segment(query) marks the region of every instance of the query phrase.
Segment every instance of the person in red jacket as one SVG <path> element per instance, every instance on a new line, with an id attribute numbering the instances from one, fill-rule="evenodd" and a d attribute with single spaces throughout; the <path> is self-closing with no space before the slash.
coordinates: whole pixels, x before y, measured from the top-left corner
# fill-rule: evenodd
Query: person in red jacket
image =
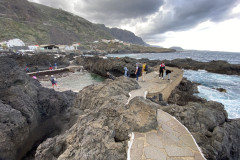
<path id="1" fill-rule="evenodd" d="M 164 78 L 165 65 L 163 61 L 160 65 L 159 72 L 159 80 L 161 77 L 161 75 L 163 80 Z"/>

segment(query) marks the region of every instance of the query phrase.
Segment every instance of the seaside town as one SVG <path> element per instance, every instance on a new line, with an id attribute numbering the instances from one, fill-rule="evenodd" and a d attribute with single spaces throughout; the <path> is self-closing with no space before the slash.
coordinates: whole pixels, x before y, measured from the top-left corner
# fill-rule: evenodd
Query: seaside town
<path id="1" fill-rule="evenodd" d="M 96 51 L 94 52 L 103 53 L 108 53 L 105 51 L 101 50 L 97 49 L 97 48 L 96 44 L 100 43 L 98 40 L 88 44 L 90 45 L 85 48 L 88 48 L 89 50 L 84 49 L 80 50 L 81 46 L 82 46 L 81 43 L 74 43 L 71 45 L 57 45 L 53 44 L 35 45 L 25 45 L 25 44 L 22 40 L 18 39 L 11 39 L 11 40 L 0 42 L 0 53 L 4 53 L 11 52 L 18 54 L 33 53 L 45 53 L 49 52 L 56 53 L 69 53 L 73 52 L 83 54 L 83 52 L 90 53 Z M 101 42 L 107 44 L 111 43 L 114 44 L 121 44 L 126 46 L 130 46 L 131 45 L 130 43 L 126 43 L 122 41 L 116 39 L 114 40 L 110 40 L 102 39 Z"/>

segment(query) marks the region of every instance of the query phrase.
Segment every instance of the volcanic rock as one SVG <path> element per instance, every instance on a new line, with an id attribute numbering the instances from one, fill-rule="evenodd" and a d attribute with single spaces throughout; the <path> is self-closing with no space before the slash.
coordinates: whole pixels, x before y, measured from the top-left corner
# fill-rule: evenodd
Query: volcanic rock
<path id="1" fill-rule="evenodd" d="M 51 64 L 53 66 L 56 62 L 58 67 L 65 67 L 69 66 L 69 59 L 73 58 L 70 56 L 64 56 L 66 57 L 61 56 L 57 58 L 54 57 L 54 55 L 38 54 L 35 55 L 30 56 L 28 55 L 20 56 L 16 55 L 12 55 L 11 58 L 16 60 L 20 66 L 24 68 L 27 65 L 29 67 L 30 71 L 31 72 L 39 70 L 44 70 L 49 69 L 49 65 Z"/>
<path id="2" fill-rule="evenodd" d="M 38 147 L 36 154 L 36 160 L 47 159 L 83 159 L 81 160 L 90 159 L 94 159 L 98 160 L 103 159 L 119 160 L 126 159 L 126 153 L 127 141 L 129 138 L 129 134 L 134 131 L 145 132 L 156 128 L 157 126 L 156 111 L 160 106 L 148 100 L 145 100 L 141 97 L 137 97 L 131 100 L 129 104 L 126 104 L 129 98 L 128 94 L 130 91 L 139 87 L 135 80 L 129 79 L 124 77 L 120 77 L 115 80 L 107 80 L 102 84 L 90 86 L 85 88 L 81 91 L 79 93 L 74 107 L 79 108 L 85 112 L 79 118 L 75 125 L 63 135 L 48 139 Z"/>
<path id="3" fill-rule="evenodd" d="M 115 76 L 120 76 L 124 74 L 124 69 L 125 65 L 128 69 L 131 76 L 131 77 L 135 77 L 136 63 L 141 63 L 146 62 L 149 67 L 149 72 L 153 71 L 153 68 L 158 68 L 161 62 L 161 61 L 157 60 L 139 59 L 138 60 L 131 58 L 126 57 L 122 58 L 112 58 L 104 59 L 96 56 L 94 57 L 79 57 L 76 61 L 77 64 L 84 66 L 84 68 L 91 72 L 98 74 L 102 76 L 106 76 L 106 73 L 109 72 L 113 74 Z M 164 60 L 166 67 L 175 67 L 185 69 L 198 70 L 200 69 L 205 70 L 209 72 L 222 74 L 235 75 L 240 75 L 240 65 L 238 64 L 229 64 L 228 62 L 224 61 L 199 62 L 191 59 L 175 59 L 171 61 L 167 60 Z"/>
<path id="4" fill-rule="evenodd" d="M 218 61 L 203 62 L 199 62 L 191 59 L 175 59 L 171 61 L 165 61 L 166 66 L 182 68 L 184 69 L 199 70 L 199 69 L 208 71 L 209 72 L 222 74 L 235 75 L 240 75 L 240 65 L 238 64 L 231 64 L 225 61 L 218 60 Z"/>
<path id="5" fill-rule="evenodd" d="M 198 93 L 198 89 L 197 86 L 198 84 L 191 82 L 184 78 L 183 79 L 177 87 L 172 92 L 168 100 L 168 103 L 171 104 L 176 104 L 182 106 L 186 105 L 189 102 L 205 102 L 207 101 L 193 94 Z"/>
<path id="6" fill-rule="evenodd" d="M 219 103 L 211 101 L 207 101 L 199 97 L 192 95 L 197 92 L 196 90 L 196 84 L 190 82 L 185 79 L 183 79 L 179 86 L 173 91 L 169 99 L 169 103 L 172 103 L 169 106 L 161 107 L 161 109 L 167 112 L 175 117 L 183 124 L 187 127 L 194 137 L 196 141 L 201 148 L 204 154 L 207 159 L 217 159 L 221 160 L 226 159 L 236 160 L 240 158 L 240 149 L 239 145 L 240 141 L 240 128 L 239 130 L 240 123 L 240 119 L 229 120 L 226 112 L 223 105 Z"/>
<path id="7" fill-rule="evenodd" d="M 139 62 L 143 63 L 145 61 L 150 61 L 146 59 L 142 59 L 141 61 L 137 61 L 136 59 L 128 58 L 129 57 L 121 58 L 110 58 L 104 59 L 96 56 L 94 57 L 81 57 L 77 58 L 76 63 L 80 65 L 84 66 L 85 69 L 89 71 L 100 75 L 105 77 L 107 76 L 107 72 L 109 72 L 115 76 L 120 76 L 124 75 L 124 67 L 126 66 L 131 77 L 134 77 L 135 75 L 136 67 L 136 63 Z M 149 72 L 152 71 L 151 67 L 148 67 Z M 148 66 L 152 66 L 153 65 L 147 64 Z M 153 64 L 156 65 L 156 63 Z"/>
<path id="8" fill-rule="evenodd" d="M 70 108 L 75 97 L 75 93 L 71 92 L 60 93 L 56 92 L 52 89 L 43 88 L 37 80 L 31 78 L 21 70 L 15 60 L 7 57 L 0 57 L 0 64 L 1 68 L 0 77 L 0 138 L 0 159 L 8 160 L 9 159 L 21 159 L 32 147 L 36 142 L 42 140 L 42 138 L 55 132 L 59 132 L 69 128 L 70 122 L 72 123 L 72 118 L 70 115 Z"/>
<path id="9" fill-rule="evenodd" d="M 227 92 L 226 89 L 222 88 L 212 88 L 218 90 L 219 92 L 223 92 L 226 93 Z"/>

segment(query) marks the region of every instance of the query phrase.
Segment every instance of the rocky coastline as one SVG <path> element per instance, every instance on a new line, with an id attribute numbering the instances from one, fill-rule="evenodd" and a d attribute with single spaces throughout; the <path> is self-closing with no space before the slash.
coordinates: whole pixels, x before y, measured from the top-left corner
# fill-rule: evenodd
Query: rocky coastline
<path id="1" fill-rule="evenodd" d="M 210 160 L 221 159 L 229 159 L 236 160 L 240 158 L 240 149 L 237 144 L 240 143 L 240 139 L 238 138 L 240 135 L 240 119 L 228 119 L 227 113 L 222 104 L 217 102 L 211 101 L 207 101 L 199 97 L 192 95 L 197 92 L 197 85 L 185 79 L 183 79 L 179 86 L 174 90 L 168 100 L 169 105 L 167 106 L 161 107 L 162 110 L 170 114 L 175 117 L 183 124 L 187 127 L 194 137 L 196 141 L 201 148 L 206 158 Z"/>
<path id="2" fill-rule="evenodd" d="M 71 107 L 75 98 L 75 93 L 69 91 L 62 93 L 56 92 L 52 89 L 43 88 L 38 81 L 31 78 L 21 70 L 18 63 L 13 59 L 6 57 L 0 57 L 0 64 L 1 68 L 0 77 L 0 126 L 0 155 L 0 159 L 8 160 L 13 159 L 20 159 L 25 156 L 27 152 L 31 149 L 34 144 L 42 140 L 42 138 L 51 135 L 55 135 L 67 129 L 70 123 L 74 122 L 74 116 L 69 117 L 69 112 L 71 112 Z"/>
<path id="3" fill-rule="evenodd" d="M 153 71 L 153 68 L 155 68 L 159 66 L 161 62 L 160 60 L 139 59 L 135 59 L 126 57 L 122 58 L 115 58 L 109 57 L 106 59 L 97 56 L 93 57 L 84 57 L 84 56 L 76 58 L 75 62 L 76 64 L 80 64 L 84 66 L 84 68 L 91 72 L 98 74 L 105 77 L 107 72 L 110 72 L 116 76 L 119 76 L 124 75 L 124 69 L 125 65 L 128 69 L 131 76 L 134 78 L 135 74 L 136 63 L 141 63 L 145 62 L 148 64 L 149 68 L 149 72 Z M 163 60 L 165 63 L 165 65 L 171 67 L 175 67 L 188 70 L 188 69 L 193 70 L 205 70 L 209 72 L 222 74 L 233 75 L 240 75 L 240 65 L 238 64 L 229 64 L 228 62 L 224 61 L 199 62 L 191 59 L 176 59 L 171 61 L 167 60 Z"/>
<path id="4" fill-rule="evenodd" d="M 11 57 L 0 57 L 0 64 L 2 71 L 0 74 L 0 140 L 0 159 L 8 160 L 17 159 L 22 159 L 31 149 L 37 143 L 43 141 L 37 148 L 34 159 L 40 160 L 49 159 L 126 159 L 127 153 L 126 149 L 129 138 L 129 134 L 134 131 L 145 132 L 157 128 L 156 110 L 160 109 L 174 116 L 189 129 L 207 159 L 227 159 L 236 160 L 240 158 L 240 119 L 229 119 L 223 105 L 219 103 L 205 100 L 193 95 L 198 91 L 196 85 L 189 81 L 183 79 L 179 86 L 173 91 L 167 103 L 163 102 L 156 103 L 149 99 L 145 99 L 138 97 L 132 99 L 128 105 L 129 91 L 139 88 L 139 86 L 135 80 L 122 77 L 123 73 L 123 67 L 126 65 L 129 69 L 132 76 L 134 76 L 135 66 L 136 62 L 148 61 L 149 71 L 153 71 L 155 66 L 160 62 L 156 61 L 138 60 L 127 58 L 112 58 L 104 59 L 96 57 L 91 58 L 87 57 L 78 58 L 75 63 L 83 65 L 88 71 L 104 76 L 108 71 L 117 76 L 117 80 L 105 80 L 103 83 L 86 87 L 77 94 L 70 91 L 60 93 L 53 90 L 41 87 L 40 83 L 26 75 L 19 65 L 21 61 Z M 166 61 L 167 66 L 178 64 L 173 60 L 171 63 Z M 232 74 L 237 71 L 234 67 Z M 180 61 L 178 65 L 183 64 Z M 215 70 L 218 72 L 219 68 Z"/>

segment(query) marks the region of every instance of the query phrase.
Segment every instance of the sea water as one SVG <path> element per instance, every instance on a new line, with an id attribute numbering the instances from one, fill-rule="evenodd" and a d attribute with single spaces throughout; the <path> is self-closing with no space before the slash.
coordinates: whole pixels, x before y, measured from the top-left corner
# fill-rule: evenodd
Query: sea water
<path id="1" fill-rule="evenodd" d="M 211 73 L 203 70 L 195 71 L 189 70 L 185 70 L 184 77 L 194 82 L 202 84 L 198 86 L 199 93 L 197 95 L 208 100 L 216 101 L 222 103 L 228 113 L 229 118 L 240 118 L 240 76 L 232 75 L 227 75 Z M 129 57 L 137 59 L 146 58 L 153 60 L 171 60 L 179 58 L 180 59 L 190 58 L 194 60 L 204 62 L 208 62 L 214 60 L 224 60 L 232 64 L 240 64 L 240 53 L 224 52 L 199 51 L 182 51 L 184 52 L 164 53 L 146 53 L 140 54 L 142 53 L 136 54 L 110 54 L 107 56 L 114 57 Z M 228 91 L 225 93 L 212 88 L 223 88 Z"/>
<path id="2" fill-rule="evenodd" d="M 185 70 L 184 73 L 184 78 L 185 76 L 188 80 L 196 82 L 202 84 L 198 86 L 199 93 L 197 95 L 208 100 L 216 101 L 222 103 L 225 107 L 225 108 L 228 113 L 229 118 L 240 118 L 240 95 L 239 97 L 240 91 L 240 76 L 232 75 L 226 75 L 222 74 L 210 73 L 204 70 L 193 71 L 191 70 Z M 222 88 L 226 89 L 226 93 L 216 90 L 216 88 Z"/>
<path id="3" fill-rule="evenodd" d="M 197 61 L 204 62 L 208 62 L 214 60 L 224 60 L 232 64 L 240 64 L 240 53 L 230 52 L 222 52 L 204 51 L 181 51 L 183 52 L 164 53 L 151 53 L 125 54 L 110 54 L 106 56 L 111 57 L 129 57 L 137 59 L 146 58 L 147 58 L 150 60 L 166 60 L 181 59 L 190 58 Z"/>
<path id="4" fill-rule="evenodd" d="M 78 72 L 72 73 L 70 72 L 66 74 L 68 75 L 62 75 L 61 77 L 57 78 L 57 87 L 55 87 L 55 90 L 58 91 L 65 91 L 70 90 L 75 92 L 79 92 L 81 90 L 85 87 L 93 84 L 97 84 L 103 82 L 104 80 L 104 78 L 95 74 L 93 74 L 86 72 Z M 40 82 L 43 87 L 52 88 L 52 85 L 48 78 L 43 79 L 45 80 L 40 80 Z"/>

